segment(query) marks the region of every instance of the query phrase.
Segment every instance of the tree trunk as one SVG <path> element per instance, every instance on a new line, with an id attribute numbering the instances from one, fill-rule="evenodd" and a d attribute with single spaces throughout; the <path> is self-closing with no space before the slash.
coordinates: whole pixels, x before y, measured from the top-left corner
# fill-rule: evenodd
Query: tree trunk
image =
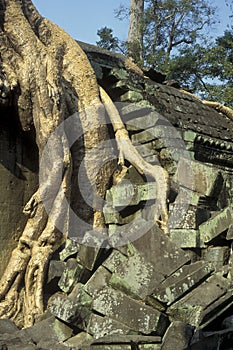
<path id="1" fill-rule="evenodd" d="M 0 0 L 0 46 L 1 51 L 0 68 L 4 75 L 5 83 L 13 94 L 18 116 L 23 130 L 35 129 L 40 161 L 40 179 L 39 188 L 26 205 L 23 212 L 29 217 L 0 283 L 0 317 L 12 317 L 19 325 L 30 326 L 44 310 L 43 297 L 43 285 L 47 267 L 52 254 L 59 248 L 69 234 L 80 239 L 93 228 L 102 234 L 104 226 L 102 208 L 104 196 L 116 164 L 106 124 L 104 105 L 109 115 L 115 132 L 120 154 L 120 163 L 123 164 L 125 155 L 139 171 L 149 173 L 159 185 L 158 210 L 154 220 L 162 218 L 162 225 L 166 231 L 167 216 L 166 199 L 168 187 L 167 172 L 160 167 L 155 168 L 142 161 L 132 145 L 117 111 L 106 94 L 102 91 L 100 100 L 99 89 L 94 72 L 86 56 L 76 42 L 60 28 L 48 20 L 41 17 L 30 0 Z"/>
<path id="2" fill-rule="evenodd" d="M 144 4 L 144 0 L 130 0 L 130 19 L 128 35 L 127 41 L 128 45 L 128 51 L 129 57 L 130 57 L 135 60 L 135 62 L 139 63 L 143 61 L 143 26 Z"/>

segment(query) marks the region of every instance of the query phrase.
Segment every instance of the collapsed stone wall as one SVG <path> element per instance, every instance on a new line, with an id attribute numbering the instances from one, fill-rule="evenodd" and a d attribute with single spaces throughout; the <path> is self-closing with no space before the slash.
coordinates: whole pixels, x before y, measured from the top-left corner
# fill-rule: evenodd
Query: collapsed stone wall
<path id="1" fill-rule="evenodd" d="M 19 331 L 10 323 L 0 323 L 0 332 L 9 334 L 0 338 L 0 345 L 13 349 L 17 342 L 23 347 L 49 349 L 58 348 L 117 350 L 226 349 L 226 342 L 232 341 L 232 239 L 232 200 L 233 137 L 231 125 L 232 121 L 196 100 L 176 89 L 126 71 L 123 59 L 87 45 L 84 45 L 98 77 L 99 82 L 108 92 L 117 105 L 134 145 L 145 159 L 152 164 L 161 163 L 169 172 L 171 189 L 169 195 L 169 223 L 170 233 L 167 237 L 152 220 L 156 201 L 156 184 L 139 173 L 128 163 L 124 175 L 114 179 L 111 188 L 107 191 L 104 212 L 110 244 L 101 248 L 81 244 L 73 239 L 68 239 L 65 246 L 50 261 L 45 289 L 45 298 L 48 302 L 48 310 L 40 323 L 26 330 Z M 26 203 L 25 199 L 34 188 L 37 180 L 35 168 L 36 149 L 32 147 L 29 154 L 25 137 L 19 134 L 19 141 L 13 141 L 14 150 L 10 168 L 14 175 L 14 192 L 8 192 L 8 196 L 21 207 Z M 11 216 L 7 216 L 8 229 L 3 231 L 10 237 L 16 227 L 10 228 Z M 10 181 L 6 163 L 1 170 L 6 181 Z M 15 175 L 16 163 L 24 174 L 23 180 Z M 8 132 L 5 142 L 4 154 L 10 150 Z M 92 239 L 91 233 L 87 232 L 85 239 Z M 13 220 L 21 224 L 22 216 Z M 26 162 L 30 154 L 34 155 Z"/>

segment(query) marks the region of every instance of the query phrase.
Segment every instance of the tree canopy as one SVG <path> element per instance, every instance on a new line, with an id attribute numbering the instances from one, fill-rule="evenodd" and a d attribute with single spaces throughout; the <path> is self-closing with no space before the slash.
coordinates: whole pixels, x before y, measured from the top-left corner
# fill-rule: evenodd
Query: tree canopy
<path id="1" fill-rule="evenodd" d="M 179 81 L 180 85 L 201 96 L 208 99 L 214 99 L 232 106 L 232 29 L 226 30 L 223 36 L 218 38 L 214 42 L 211 36 L 211 30 L 217 22 L 217 9 L 207 0 L 190 1 L 186 0 L 146 0 L 144 8 L 143 15 L 139 24 L 142 36 L 142 45 L 138 46 L 136 42 L 129 45 L 128 41 L 122 42 L 114 36 L 112 30 L 106 27 L 98 31 L 101 40 L 96 43 L 107 49 L 121 51 L 130 55 L 136 63 L 142 66 L 152 67 L 157 70 L 161 71 L 167 75 L 167 79 L 174 79 Z M 115 12 L 119 19 L 126 17 L 130 19 L 130 12 L 132 8 L 128 9 L 122 6 Z M 226 0 L 229 10 L 229 17 L 231 16 L 232 10 L 232 5 Z"/>

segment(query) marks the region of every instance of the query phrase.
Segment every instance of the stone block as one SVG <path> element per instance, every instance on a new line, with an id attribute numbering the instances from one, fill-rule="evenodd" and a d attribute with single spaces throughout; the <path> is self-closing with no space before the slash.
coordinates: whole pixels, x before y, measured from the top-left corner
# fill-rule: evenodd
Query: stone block
<path id="1" fill-rule="evenodd" d="M 132 135 L 131 139 L 134 144 L 138 144 L 145 143 L 162 138 L 169 139 L 181 139 L 181 136 L 177 130 L 171 125 L 157 125 L 155 126 L 147 129 L 143 131 L 136 134 Z"/>
<path id="2" fill-rule="evenodd" d="M 121 335 L 120 334 L 116 335 L 106 336 L 102 338 L 98 338 L 98 339 L 94 341 L 94 344 L 102 343 L 105 344 L 126 344 L 133 343 L 138 345 L 139 344 L 160 344 L 162 341 L 161 337 L 157 336 L 149 336 L 133 334 L 125 335 Z"/>
<path id="3" fill-rule="evenodd" d="M 130 183 L 126 184 L 122 183 L 117 186 L 110 187 L 112 188 L 106 192 L 106 199 L 109 204 L 114 207 L 125 207 L 139 204 L 142 201 L 152 200 L 156 198 L 156 184 L 153 182 L 149 183 L 147 183 L 143 185 L 134 185 Z"/>
<path id="4" fill-rule="evenodd" d="M 132 214 L 126 216 L 122 216 L 119 210 L 118 212 L 114 207 L 107 205 L 105 205 L 103 209 L 105 224 L 115 224 L 124 225 L 130 222 L 136 218 L 141 217 L 141 210 L 138 210 L 136 211 Z"/>
<path id="5" fill-rule="evenodd" d="M 87 232 L 84 237 L 83 242 L 83 243 L 80 248 L 80 250 L 78 254 L 78 262 L 84 267 L 90 271 L 92 271 L 95 265 L 97 259 L 100 253 L 100 247 L 103 245 L 106 238 L 105 236 L 93 231 L 93 235 L 92 232 Z"/>
<path id="6" fill-rule="evenodd" d="M 79 283 L 73 288 L 71 293 L 67 296 L 62 293 L 56 293 L 50 298 L 48 307 L 50 312 L 59 319 L 69 324 L 76 325 L 82 324 L 82 323 L 87 321 L 91 314 L 90 310 L 92 305 L 92 299 L 90 295 L 84 290 L 85 286 Z"/>
<path id="7" fill-rule="evenodd" d="M 80 247 L 79 243 L 75 242 L 75 241 L 68 238 L 65 243 L 65 247 L 62 250 L 59 255 L 61 261 L 65 261 L 68 258 L 72 256 L 77 254 L 79 251 Z"/>
<path id="8" fill-rule="evenodd" d="M 93 350 L 91 349 L 96 350 L 132 350 L 131 346 L 129 343 L 128 345 L 124 344 L 117 344 L 105 345 L 101 344 L 103 345 L 92 345 L 91 348 L 87 349 L 83 348 L 82 350 Z"/>
<path id="9" fill-rule="evenodd" d="M 161 350 L 173 350 L 178 349 L 182 350 L 186 348 L 188 346 L 193 335 L 193 330 L 194 328 L 190 326 L 185 323 L 178 321 L 176 321 L 171 323 L 166 332 L 163 338 L 163 342 L 161 348 Z"/>
<path id="10" fill-rule="evenodd" d="M 198 134 L 190 130 L 187 131 L 184 131 L 183 134 L 183 140 L 187 142 L 190 142 L 194 143 L 195 138 L 196 140 L 197 135 Z"/>
<path id="11" fill-rule="evenodd" d="M 233 224 L 231 224 L 228 229 L 226 237 L 227 240 L 233 240 Z"/>
<path id="12" fill-rule="evenodd" d="M 107 285 L 109 284 L 109 281 L 111 277 L 111 272 L 104 267 L 105 266 L 100 266 L 94 273 L 85 285 L 85 289 L 89 295 L 90 294 L 93 298 L 96 293 L 97 295 L 99 291 Z"/>
<path id="13" fill-rule="evenodd" d="M 90 317 L 87 327 L 87 332 L 92 335 L 94 339 L 98 339 L 101 338 L 108 336 L 112 336 L 116 335 L 118 336 L 126 334 L 130 334 L 131 330 L 128 326 L 116 320 L 109 317 L 103 317 L 99 315 L 93 313 Z"/>
<path id="14" fill-rule="evenodd" d="M 45 319 L 28 328 L 22 330 L 20 333 L 26 336 L 31 339 L 34 343 L 35 344 L 39 344 L 41 341 L 46 342 L 62 342 L 70 338 L 73 332 L 73 329 L 53 316 L 50 317 Z"/>
<path id="15" fill-rule="evenodd" d="M 142 100 L 143 99 L 143 95 L 139 92 L 132 90 L 129 91 L 124 94 L 120 96 L 120 101 L 123 102 L 128 102 L 126 101 L 134 102 L 138 102 Z"/>
<path id="16" fill-rule="evenodd" d="M 202 163 L 201 162 L 193 161 L 189 159 L 184 158 L 179 161 L 177 170 L 176 175 L 176 181 L 182 186 L 191 190 L 199 193 L 204 196 L 213 197 L 217 198 L 222 188 L 223 182 L 223 178 L 220 171 L 215 168 Z"/>
<path id="17" fill-rule="evenodd" d="M 59 319 L 67 323 L 71 323 L 76 319 L 79 314 L 79 304 L 72 301 L 65 295 L 61 293 L 56 293 L 56 294 L 52 296 L 49 302 L 49 306 L 48 307 L 50 312 Z"/>
<path id="18" fill-rule="evenodd" d="M 169 307 L 167 311 L 171 318 L 175 320 L 179 320 L 186 323 L 197 327 L 205 323 L 205 324 L 211 321 L 219 315 L 219 312 L 223 312 L 224 308 L 228 305 L 232 305 L 233 296 L 228 294 L 227 292 L 230 286 L 230 281 L 220 275 L 216 274 L 207 279 L 207 280 L 182 298 L 181 300 L 177 301 Z"/>
<path id="19" fill-rule="evenodd" d="M 228 207 L 226 207 L 226 208 L 220 211 L 215 213 L 212 217 L 205 222 L 203 223 L 199 226 L 200 236 L 201 241 L 203 241 L 207 243 L 211 241 L 211 240 L 215 238 L 229 228 L 232 223 L 233 217 L 232 209 Z"/>
<path id="20" fill-rule="evenodd" d="M 173 206 L 172 204 L 169 208 L 169 212 L 170 210 L 171 214 L 169 218 L 169 227 L 172 229 L 197 229 L 201 223 L 202 223 L 209 219 L 210 216 L 209 211 L 206 210 L 190 204 L 186 201 L 186 203 L 181 203 L 179 202 L 180 198 L 177 198 L 177 199 Z"/>
<path id="21" fill-rule="evenodd" d="M 0 335 L 5 334 L 5 333 L 12 334 L 18 331 L 18 327 L 16 326 L 14 322 L 9 319 L 0 319 Z"/>
<path id="22" fill-rule="evenodd" d="M 70 338 L 64 342 L 64 346 L 65 345 L 70 348 L 79 348 L 79 349 L 83 347 L 84 346 L 90 346 L 94 339 L 91 335 L 85 332 L 81 332 L 76 335 Z"/>
<path id="23" fill-rule="evenodd" d="M 167 320 L 165 316 L 161 313 L 153 308 L 131 298 L 121 292 L 108 287 L 106 287 L 100 291 L 93 301 L 93 309 L 99 313 L 115 320 L 126 325 L 127 326 L 137 332 L 140 332 L 144 334 L 150 334 L 151 332 L 155 332 L 159 335 L 163 334 L 166 328 Z"/>
<path id="24" fill-rule="evenodd" d="M 180 298 L 184 295 L 190 292 L 199 284 L 210 275 L 211 272 L 213 272 L 213 268 L 209 265 L 202 261 L 200 261 L 192 264 L 186 265 L 182 267 L 160 284 L 159 288 L 158 288 L 153 292 L 152 297 L 168 305 L 170 305 L 175 301 Z"/>
<path id="25" fill-rule="evenodd" d="M 181 184 L 177 183 L 176 182 L 177 190 L 178 194 L 176 198 L 175 203 L 177 203 L 177 206 L 181 206 L 185 208 L 186 208 L 190 205 L 196 207 L 198 206 L 200 202 L 201 194 L 192 190 L 181 186 Z"/>
<path id="26" fill-rule="evenodd" d="M 160 153 L 160 157 L 161 161 L 166 162 L 171 161 L 175 162 L 177 169 L 178 162 L 183 159 L 186 159 L 187 161 L 191 161 L 191 153 L 185 149 L 185 148 L 184 144 L 183 147 L 179 148 L 176 148 L 179 146 L 178 141 L 176 146 L 176 140 L 174 140 L 174 144 L 169 148 L 163 148 Z"/>
<path id="27" fill-rule="evenodd" d="M 75 284 L 77 284 L 80 280 L 84 269 L 82 265 L 78 264 L 77 260 L 73 258 L 71 258 L 67 260 L 66 266 L 58 283 L 58 285 L 62 291 L 66 292 L 67 293 L 71 292 L 71 291 Z"/>
<path id="28" fill-rule="evenodd" d="M 205 243 L 200 239 L 200 234 L 198 230 L 192 229 L 170 229 L 170 238 L 173 243 L 178 247 L 183 248 L 202 248 L 206 247 Z"/>
<path id="29" fill-rule="evenodd" d="M 148 224 L 149 229 L 145 230 L 147 232 L 139 238 L 135 240 L 130 244 L 132 253 L 125 262 L 118 265 L 110 280 L 110 284 L 116 288 L 118 288 L 140 299 L 145 299 L 145 297 L 151 294 L 160 284 L 164 280 L 169 276 L 190 260 L 183 251 L 171 242 L 170 238 L 165 235 L 153 222 L 146 221 L 144 220 L 145 225 L 142 225 L 141 230 L 145 229 Z M 140 224 L 144 224 L 142 218 Z"/>
<path id="30" fill-rule="evenodd" d="M 134 131 L 144 130 L 152 127 L 161 119 L 161 115 L 155 111 L 151 111 L 150 109 L 135 106 L 135 111 L 131 111 L 134 113 L 134 118 L 129 120 L 125 120 L 125 125 L 127 129 L 127 130 Z M 123 111 L 124 113 L 128 110 L 124 108 Z M 124 116 L 123 119 L 125 119 Z"/>
<path id="31" fill-rule="evenodd" d="M 158 152 L 154 150 L 154 142 L 153 144 L 151 143 L 148 143 L 144 144 L 136 145 L 135 147 L 140 154 L 143 158 L 148 157 L 154 155 L 154 156 L 158 156 L 159 153 Z"/>
<path id="32" fill-rule="evenodd" d="M 127 257 L 121 253 L 121 252 L 117 250 L 113 250 L 108 258 L 104 261 L 102 265 L 107 269 L 113 273 L 120 267 L 126 263 L 127 259 Z"/>
<path id="33" fill-rule="evenodd" d="M 138 350 L 161 350 L 161 345 L 159 344 L 139 344 L 138 346 Z"/>
<path id="34" fill-rule="evenodd" d="M 149 163 L 153 165 L 160 165 L 159 157 L 155 155 L 152 155 L 145 157 L 144 160 Z"/>
<path id="35" fill-rule="evenodd" d="M 62 275 L 64 271 L 66 264 L 64 261 L 52 260 L 51 260 L 49 264 L 48 273 L 47 281 L 45 282 L 49 283 L 56 278 L 60 278 Z"/>
<path id="36" fill-rule="evenodd" d="M 211 264 L 211 266 L 217 270 L 221 269 L 224 265 L 227 265 L 230 255 L 230 248 L 225 246 L 221 247 L 220 246 L 218 247 L 209 247 L 202 252 L 202 258 L 206 261 Z"/>

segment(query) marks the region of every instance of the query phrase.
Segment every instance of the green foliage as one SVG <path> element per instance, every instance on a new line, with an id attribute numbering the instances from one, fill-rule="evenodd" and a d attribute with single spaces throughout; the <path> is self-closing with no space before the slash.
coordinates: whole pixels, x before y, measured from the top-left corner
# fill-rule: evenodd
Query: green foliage
<path id="1" fill-rule="evenodd" d="M 190 88 L 192 92 L 197 93 L 203 98 L 210 100 L 221 102 L 233 107 L 233 30 L 231 31 L 226 31 L 222 37 L 217 38 L 212 45 L 206 45 L 204 48 L 202 45 L 198 44 L 190 48 L 186 48 L 178 52 L 180 53 L 171 59 L 170 64 L 168 78 L 178 80 L 182 85 Z"/>
<path id="2" fill-rule="evenodd" d="M 100 38 L 100 40 L 96 42 L 99 47 L 109 50 L 117 50 L 119 45 L 119 40 L 118 38 L 113 36 L 113 31 L 112 29 L 105 26 L 97 31 L 97 34 Z"/>
<path id="3" fill-rule="evenodd" d="M 139 58 L 139 49 L 138 45 L 131 43 L 130 49 L 128 42 L 121 42 L 112 34 L 112 30 L 106 27 L 97 32 L 101 39 L 97 44 L 108 49 L 126 53 L 130 51 L 130 56 L 134 58 L 135 62 L 141 66 L 148 66 L 167 74 L 167 80 L 173 79 L 178 81 L 182 87 L 186 87 L 191 91 L 206 99 L 218 101 L 233 107 L 233 27 L 225 32 L 223 36 L 218 38 L 213 43 L 210 31 L 217 20 L 216 15 L 218 10 L 213 7 L 210 0 L 145 0 L 144 18 L 142 19 L 143 43 L 143 51 Z M 123 6 L 118 9 L 117 15 L 120 20 L 129 16 L 129 9 Z M 229 17 L 232 17 L 232 13 L 233 9 L 232 0 L 225 0 L 229 10 Z"/>
<path id="4" fill-rule="evenodd" d="M 216 9 L 211 5 L 211 1 L 207 0 L 145 0 L 144 18 L 142 19 L 143 43 L 143 51 L 142 56 L 144 59 L 143 65 L 150 66 L 168 73 L 170 60 L 173 52 L 179 50 L 184 47 L 190 46 L 201 40 L 205 31 L 215 23 L 215 15 Z M 127 15 L 127 9 L 123 10 L 122 5 L 117 15 L 121 18 Z M 137 57 L 137 47 L 136 47 L 134 56 Z M 136 62 L 141 64 L 143 62 Z"/>

